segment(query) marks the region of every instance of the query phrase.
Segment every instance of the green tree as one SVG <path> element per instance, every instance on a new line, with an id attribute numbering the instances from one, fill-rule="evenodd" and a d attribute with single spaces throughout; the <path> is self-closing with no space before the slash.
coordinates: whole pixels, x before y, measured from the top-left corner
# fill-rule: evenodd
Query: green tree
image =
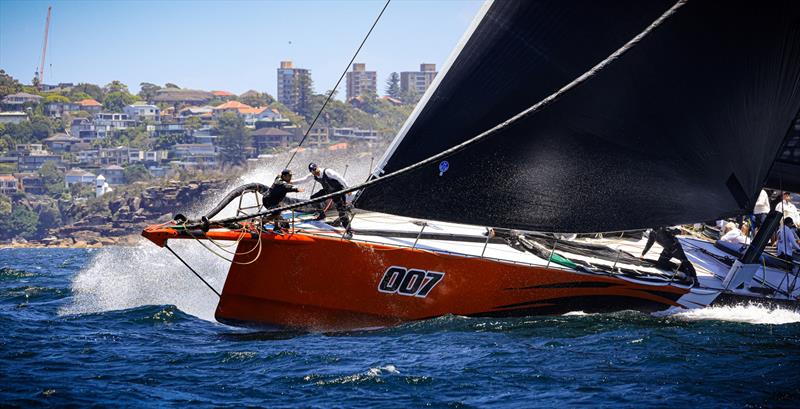
<path id="1" fill-rule="evenodd" d="M 217 130 L 219 134 L 220 160 L 223 165 L 233 166 L 242 165 L 246 162 L 247 157 L 246 153 L 246 149 L 250 144 L 249 130 L 244 125 L 244 121 L 239 116 L 232 112 L 225 112 L 219 118 Z"/>
<path id="2" fill-rule="evenodd" d="M 199 117 L 192 116 L 192 117 L 187 118 L 184 122 L 184 128 L 190 132 L 187 132 L 191 135 L 193 135 L 195 131 L 201 128 L 202 124 L 202 122 Z"/>
<path id="3" fill-rule="evenodd" d="M 129 94 L 129 90 L 127 85 L 118 80 L 113 80 L 111 83 L 107 84 L 103 87 L 103 91 L 107 94 L 115 93 L 116 92 L 125 93 Z"/>
<path id="4" fill-rule="evenodd" d="M 91 99 L 91 96 L 85 93 L 81 92 L 71 92 L 67 94 L 71 102 L 76 102 L 87 99 Z"/>
<path id="5" fill-rule="evenodd" d="M 45 97 L 44 103 L 66 103 L 70 102 L 69 98 L 59 94 L 50 94 Z"/>
<path id="6" fill-rule="evenodd" d="M 164 87 L 164 88 L 168 88 L 179 89 L 181 88 L 177 85 L 173 83 L 166 83 Z"/>
<path id="7" fill-rule="evenodd" d="M 104 94 L 103 89 L 97 85 L 88 83 L 79 83 L 70 90 L 69 97 L 74 101 L 82 100 L 88 98 L 78 98 L 78 96 L 85 96 L 89 98 L 97 100 L 99 102 L 103 102 Z"/>
<path id="8" fill-rule="evenodd" d="M 409 88 L 401 93 L 400 98 L 403 103 L 412 105 L 417 103 L 420 97 L 416 91 L 413 86 L 409 86 Z"/>
<path id="9" fill-rule="evenodd" d="M 34 212 L 19 204 L 14 206 L 9 217 L 4 217 L 0 218 L 0 237 L 7 239 L 17 237 L 30 238 L 36 233 L 38 222 L 38 215 Z"/>
<path id="10" fill-rule="evenodd" d="M 132 182 L 147 180 L 151 178 L 150 172 L 146 169 L 144 165 L 140 163 L 136 163 L 128 165 L 124 168 L 124 172 L 125 180 L 129 183 L 134 183 Z"/>
<path id="11" fill-rule="evenodd" d="M 7 95 L 12 94 L 19 92 L 22 88 L 21 84 L 15 79 L 11 76 L 7 74 L 4 70 L 0 69 L 0 100 Z"/>
<path id="12" fill-rule="evenodd" d="M 46 191 L 52 196 L 56 196 L 65 191 L 66 187 L 65 186 L 64 176 L 58 169 L 54 161 L 46 161 L 39 170 L 39 174 L 42 179 Z"/>
<path id="13" fill-rule="evenodd" d="M 11 214 L 12 209 L 12 205 L 11 200 L 8 196 L 1 194 L 0 195 L 0 218 L 4 218 Z"/>
<path id="14" fill-rule="evenodd" d="M 39 207 L 38 211 L 37 234 L 41 237 L 46 234 L 47 230 L 59 227 L 62 222 L 62 217 L 58 208 L 52 203 L 48 203 Z"/>
<path id="15" fill-rule="evenodd" d="M 114 112 L 122 112 L 124 107 L 131 104 L 136 101 L 136 98 L 132 95 L 126 92 L 115 91 L 107 94 L 103 103 L 104 109 Z"/>
<path id="16" fill-rule="evenodd" d="M 385 89 L 387 95 L 393 98 L 400 99 L 401 95 L 400 82 L 400 75 L 396 72 L 392 72 L 386 82 L 386 91 Z"/>
<path id="17" fill-rule="evenodd" d="M 150 83 L 146 82 L 142 82 L 140 85 L 140 90 L 137 95 L 144 100 L 150 102 L 156 96 L 157 92 L 161 87 L 155 84 Z"/>
<path id="18" fill-rule="evenodd" d="M 272 102 L 274 102 L 274 98 L 272 98 L 269 94 L 265 93 L 260 93 L 251 90 L 243 94 L 238 99 L 239 102 L 255 107 L 263 107 L 268 105 Z"/>
<path id="19" fill-rule="evenodd" d="M 55 127 L 52 120 L 46 116 L 40 115 L 33 115 L 30 120 L 30 124 L 32 132 L 33 137 L 38 141 L 39 141 L 52 135 Z"/>
<path id="20" fill-rule="evenodd" d="M 297 113 L 305 118 L 307 122 L 311 121 L 316 112 L 310 108 L 313 96 L 313 82 L 309 75 L 302 75 L 304 76 L 299 76 L 297 81 L 295 81 L 295 92 L 297 96 L 297 105 L 295 108 Z"/>

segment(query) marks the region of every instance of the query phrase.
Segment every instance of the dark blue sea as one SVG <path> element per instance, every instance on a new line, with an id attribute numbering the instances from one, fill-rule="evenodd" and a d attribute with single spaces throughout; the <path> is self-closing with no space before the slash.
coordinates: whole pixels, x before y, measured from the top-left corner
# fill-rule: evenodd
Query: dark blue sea
<path id="1" fill-rule="evenodd" d="M 0 406 L 161 407 L 524 407 L 800 407 L 800 313 L 749 306 L 710 309 L 658 317 L 633 312 L 593 315 L 580 314 L 516 319 L 477 319 L 452 316 L 379 331 L 347 334 L 302 334 L 253 332 L 212 322 L 216 296 L 155 246 L 144 244 L 137 248 L 79 249 L 0 249 Z M 225 264 L 203 256 L 198 248 L 186 246 L 179 251 L 193 253 L 192 260 L 204 265 L 213 285 L 222 286 Z"/>

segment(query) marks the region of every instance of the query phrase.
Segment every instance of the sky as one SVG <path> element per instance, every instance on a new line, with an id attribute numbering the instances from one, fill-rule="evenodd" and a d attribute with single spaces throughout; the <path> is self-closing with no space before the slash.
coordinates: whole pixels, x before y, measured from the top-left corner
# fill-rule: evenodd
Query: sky
<path id="1" fill-rule="evenodd" d="M 281 60 L 293 60 L 296 67 L 311 69 L 315 92 L 324 92 L 332 88 L 383 6 L 384 0 L 224 1 L 77 1 L 0 0 L 0 68 L 24 83 L 29 84 L 38 65 L 41 53 L 48 4 L 53 6 L 44 74 L 46 84 L 88 82 L 103 85 L 117 79 L 128 85 L 132 92 L 137 92 L 142 81 L 162 85 L 170 81 L 183 88 L 230 91 L 239 94 L 251 89 L 276 95 L 276 70 Z M 393 0 L 356 59 L 377 72 L 379 93 L 384 93 L 385 81 L 392 71 L 417 71 L 421 62 L 434 63 L 441 67 L 481 6 L 480 0 Z M 345 94 L 345 81 L 338 87 L 340 99 Z"/>

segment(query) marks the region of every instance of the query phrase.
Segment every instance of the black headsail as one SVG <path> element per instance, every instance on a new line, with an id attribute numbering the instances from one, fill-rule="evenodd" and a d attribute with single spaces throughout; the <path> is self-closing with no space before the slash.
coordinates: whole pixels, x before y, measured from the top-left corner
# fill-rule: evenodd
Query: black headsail
<path id="1" fill-rule="evenodd" d="M 555 232 L 589 232 L 624 230 L 708 220 L 749 211 L 800 108 L 800 2 L 689 1 L 622 56 L 578 86 L 535 113 L 447 158 L 447 164 L 431 164 L 362 191 L 355 204 L 360 208 L 427 219 Z M 496 1 L 484 7 L 476 25 L 400 133 L 379 167 L 387 174 L 434 155 L 495 126 L 536 103 L 577 78 L 636 36 L 672 6 L 673 2 L 528 0 L 524 1 Z"/>

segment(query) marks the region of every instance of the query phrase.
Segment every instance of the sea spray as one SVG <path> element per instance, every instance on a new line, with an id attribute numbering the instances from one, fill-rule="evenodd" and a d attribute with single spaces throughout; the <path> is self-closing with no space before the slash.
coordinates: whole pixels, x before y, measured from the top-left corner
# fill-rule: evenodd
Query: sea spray
<path id="1" fill-rule="evenodd" d="M 690 321 L 711 320 L 746 323 L 753 324 L 768 324 L 777 325 L 795 323 L 800 322 L 800 312 L 779 308 L 771 308 L 757 304 L 742 304 L 744 305 L 722 306 L 717 306 L 681 311 L 674 313 L 672 317 Z"/>
<path id="2" fill-rule="evenodd" d="M 147 305 L 174 305 L 184 312 L 208 320 L 213 320 L 218 298 L 168 251 L 142 238 L 136 246 L 104 248 L 96 252 L 91 262 L 72 279 L 73 301 L 60 310 L 60 314 L 80 314 L 132 308 Z M 335 169 L 341 174 L 347 168 L 346 178 L 351 185 L 363 182 L 368 174 L 371 157 L 383 150 L 377 149 L 356 153 L 346 151 L 308 150 L 298 153 L 290 167 L 297 178 L 307 175 L 307 166 L 310 161 Z M 199 242 L 187 240 L 172 240 L 169 245 L 189 263 L 217 290 L 221 292 L 230 263 L 205 249 Z M 270 185 L 286 164 L 289 154 L 283 154 L 259 160 L 258 165 L 231 182 L 227 188 L 206 200 L 191 207 L 189 217 L 197 217 L 215 205 L 231 189 L 246 183 L 257 182 Z M 216 217 L 228 217 L 236 214 L 239 201 L 235 200 Z M 313 183 L 302 184 L 305 191 L 293 197 L 304 198 L 310 196 Z M 247 194 L 243 206 L 255 205 L 255 196 Z M 175 203 L 176 213 L 183 207 L 181 203 Z M 230 259 L 230 255 L 216 248 L 215 250 Z"/>

